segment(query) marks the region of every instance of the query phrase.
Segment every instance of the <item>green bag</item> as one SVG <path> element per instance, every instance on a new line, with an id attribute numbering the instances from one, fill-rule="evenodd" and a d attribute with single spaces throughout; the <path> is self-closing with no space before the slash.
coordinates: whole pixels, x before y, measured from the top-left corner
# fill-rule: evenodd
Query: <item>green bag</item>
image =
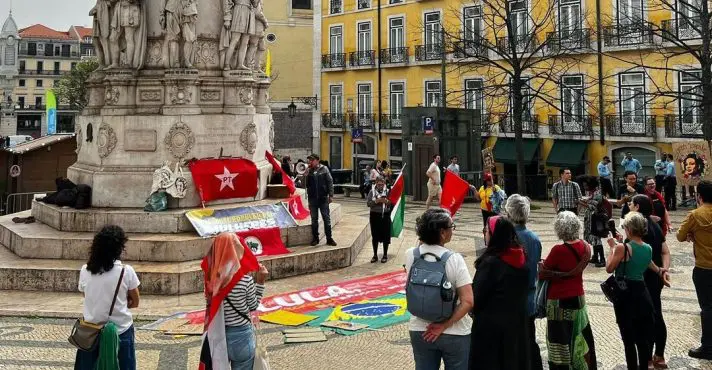
<path id="1" fill-rule="evenodd" d="M 166 210 L 168 205 L 167 193 L 164 191 L 159 191 L 151 194 L 151 195 L 146 201 L 146 206 L 144 207 L 144 211 L 149 212 L 158 212 Z"/>
<path id="2" fill-rule="evenodd" d="M 118 359 L 119 346 L 120 342 L 119 336 L 116 325 L 112 322 L 108 322 L 101 332 L 99 343 L 99 354 L 96 366 L 96 370 L 119 370 L 120 366 Z"/>

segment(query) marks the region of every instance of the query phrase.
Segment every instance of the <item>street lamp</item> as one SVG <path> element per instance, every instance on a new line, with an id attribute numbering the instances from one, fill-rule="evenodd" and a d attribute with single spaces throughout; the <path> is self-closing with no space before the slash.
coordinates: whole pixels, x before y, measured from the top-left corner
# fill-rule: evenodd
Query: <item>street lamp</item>
<path id="1" fill-rule="evenodd" d="M 288 115 L 290 118 L 294 118 L 296 114 L 296 104 L 295 106 L 293 99 L 292 101 L 288 106 Z"/>
<path id="2" fill-rule="evenodd" d="M 290 118 L 294 118 L 296 114 L 296 106 L 294 103 L 295 99 L 303 104 L 311 106 L 314 109 L 316 109 L 318 105 L 318 96 L 314 95 L 316 96 L 310 97 L 292 97 L 292 102 L 288 106 L 288 114 Z"/>

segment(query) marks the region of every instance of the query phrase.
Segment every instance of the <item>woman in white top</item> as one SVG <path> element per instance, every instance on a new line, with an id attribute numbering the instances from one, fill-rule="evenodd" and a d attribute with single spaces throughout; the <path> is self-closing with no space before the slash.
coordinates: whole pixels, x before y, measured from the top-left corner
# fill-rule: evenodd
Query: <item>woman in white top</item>
<path id="1" fill-rule="evenodd" d="M 91 248 L 89 261 L 81 267 L 78 290 L 84 294 L 83 316 L 85 321 L 96 323 L 104 323 L 110 321 L 116 325 L 120 340 L 118 356 L 119 365 L 121 370 L 136 370 L 135 348 L 134 343 L 135 337 L 132 314 L 128 309 L 139 307 L 139 280 L 133 268 L 128 265 L 123 265 L 119 259 L 124 249 L 127 239 L 123 230 L 117 226 L 111 225 L 103 227 L 94 237 Z M 78 350 L 76 355 L 75 370 L 93 370 L 98 359 L 99 350 L 97 345 L 95 350 L 90 352 Z M 109 316 L 110 310 L 117 284 L 119 288 L 112 314 Z"/>
<path id="2" fill-rule="evenodd" d="M 456 253 L 446 260 L 445 269 L 448 279 L 456 289 L 459 301 L 451 317 L 444 322 L 436 323 L 412 316 L 409 323 L 410 337 L 416 366 L 416 370 L 424 370 L 439 369 L 442 360 L 446 370 L 468 369 L 472 320 L 468 314 L 473 305 L 472 279 L 463 257 Z M 418 248 L 421 256 L 429 261 L 436 260 L 430 254 L 440 257 L 449 250 L 445 246 L 451 239 L 455 226 L 448 211 L 441 208 L 433 208 L 426 211 L 417 221 L 417 234 L 422 244 L 406 251 L 406 262 L 405 266 L 408 274 L 414 261 L 413 249 Z"/>

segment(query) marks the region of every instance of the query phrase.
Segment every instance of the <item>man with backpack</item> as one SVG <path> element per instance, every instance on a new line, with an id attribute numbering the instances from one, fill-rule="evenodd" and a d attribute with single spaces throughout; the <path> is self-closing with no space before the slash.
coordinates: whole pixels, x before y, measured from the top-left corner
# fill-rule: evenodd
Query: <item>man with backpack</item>
<path id="1" fill-rule="evenodd" d="M 406 286 L 406 297 L 408 310 L 411 314 L 409 326 L 411 343 L 417 370 L 438 369 L 443 360 L 446 369 L 468 369 L 472 320 L 468 314 L 473 306 L 472 279 L 464 259 L 461 255 L 449 250 L 445 245 L 451 240 L 455 226 L 448 211 L 441 208 L 427 209 L 416 221 L 416 229 L 420 244 L 406 251 L 405 267 L 408 275 Z"/>

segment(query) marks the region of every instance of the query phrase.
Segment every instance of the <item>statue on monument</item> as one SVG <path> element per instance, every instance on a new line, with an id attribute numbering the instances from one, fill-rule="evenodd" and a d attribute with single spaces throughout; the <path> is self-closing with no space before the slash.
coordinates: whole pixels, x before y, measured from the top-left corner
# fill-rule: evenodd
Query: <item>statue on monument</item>
<path id="1" fill-rule="evenodd" d="M 194 44 L 197 38 L 196 31 L 196 24 L 198 13 L 196 0 L 165 0 L 164 12 L 162 14 L 160 20 L 161 25 L 165 32 L 165 40 L 163 50 L 163 57 L 165 68 L 175 68 L 181 66 L 185 68 L 193 68 L 195 57 L 194 48 Z M 179 55 L 179 41 L 182 41 L 183 50 L 182 61 Z"/>
<path id="2" fill-rule="evenodd" d="M 251 67 L 253 71 L 263 72 L 262 63 L 266 50 L 266 41 L 265 43 L 266 32 L 265 32 L 269 25 L 264 15 L 263 10 L 262 0 L 253 0 L 253 7 L 254 17 L 256 21 L 255 24 L 255 33 L 250 36 L 247 54 L 247 59 L 249 62 L 245 64 Z"/>
<path id="3" fill-rule="evenodd" d="M 89 15 L 93 17 L 93 42 L 98 60 L 99 66 L 106 67 L 111 62 L 109 41 L 111 26 L 110 22 L 111 12 L 111 0 L 97 0 L 96 5 L 91 10 Z"/>
<path id="4" fill-rule="evenodd" d="M 110 46 L 111 64 L 109 68 L 121 68 L 121 53 L 123 50 L 125 57 L 125 62 L 131 69 L 142 69 L 146 52 L 147 34 L 147 23 L 146 11 L 147 5 L 140 3 L 144 0 L 110 0 L 116 3 L 112 10 L 111 23 Z"/>
<path id="5" fill-rule="evenodd" d="M 247 50 L 251 35 L 255 34 L 255 15 L 252 10 L 253 5 L 250 0 L 225 0 L 224 7 L 224 28 L 229 31 L 230 39 L 229 46 L 225 55 L 224 70 L 236 69 L 247 70 L 246 62 Z"/>

